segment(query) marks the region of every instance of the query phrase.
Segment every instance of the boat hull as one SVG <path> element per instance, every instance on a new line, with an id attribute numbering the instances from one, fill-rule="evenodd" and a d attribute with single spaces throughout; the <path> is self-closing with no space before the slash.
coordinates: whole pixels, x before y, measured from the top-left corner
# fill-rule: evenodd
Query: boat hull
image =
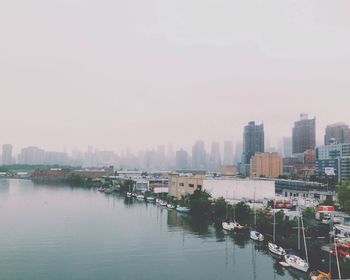
<path id="1" fill-rule="evenodd" d="M 256 231 L 250 231 L 250 237 L 252 240 L 261 242 L 264 241 L 264 236 L 260 233 Z"/>
<path id="2" fill-rule="evenodd" d="M 271 242 L 268 242 L 268 248 L 270 252 L 275 254 L 276 255 L 280 256 L 284 256 L 286 253 L 284 249 Z"/>
<path id="3" fill-rule="evenodd" d="M 285 262 L 291 267 L 304 272 L 307 272 L 309 268 L 308 264 L 302 259 L 300 257 L 293 255 L 285 255 Z"/>

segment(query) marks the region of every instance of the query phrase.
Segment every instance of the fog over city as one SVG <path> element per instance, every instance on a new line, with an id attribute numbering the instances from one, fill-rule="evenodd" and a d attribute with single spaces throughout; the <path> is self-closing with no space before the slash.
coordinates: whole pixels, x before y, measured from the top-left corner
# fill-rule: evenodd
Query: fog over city
<path id="1" fill-rule="evenodd" d="M 29 145 L 57 151 L 79 149 L 86 150 L 89 145 L 100 150 L 112 150 L 119 153 L 128 148 L 136 154 L 138 150 L 155 148 L 159 145 L 172 143 L 174 150 L 184 148 L 189 151 L 196 140 L 203 139 L 209 152 L 211 141 L 219 141 L 222 149 L 223 141 L 242 142 L 243 128 L 249 121 L 264 122 L 266 142 L 277 148 L 279 141 L 286 136 L 291 136 L 293 124 L 302 112 L 316 118 L 317 143 L 322 144 L 326 125 L 338 122 L 350 123 L 350 78 L 349 1 L 238 1 L 170 0 L 148 1 L 137 0 L 121 1 L 44 0 L 22 1 L 13 0 L 0 2 L 0 23 L 1 42 L 0 46 L 1 132 L 0 144 L 11 143 L 16 152 Z"/>

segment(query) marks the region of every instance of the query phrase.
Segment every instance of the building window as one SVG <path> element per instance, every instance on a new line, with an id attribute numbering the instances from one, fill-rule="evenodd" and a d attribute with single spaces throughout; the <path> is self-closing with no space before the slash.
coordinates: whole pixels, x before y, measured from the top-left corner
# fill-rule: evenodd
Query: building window
<path id="1" fill-rule="evenodd" d="M 202 185 L 197 185 L 197 188 L 201 190 L 202 189 Z"/>
<path id="2" fill-rule="evenodd" d="M 181 187 L 184 187 L 184 183 L 179 183 L 180 188 Z"/>
<path id="3" fill-rule="evenodd" d="M 194 184 L 189 184 L 190 189 L 191 188 L 194 188 Z"/>

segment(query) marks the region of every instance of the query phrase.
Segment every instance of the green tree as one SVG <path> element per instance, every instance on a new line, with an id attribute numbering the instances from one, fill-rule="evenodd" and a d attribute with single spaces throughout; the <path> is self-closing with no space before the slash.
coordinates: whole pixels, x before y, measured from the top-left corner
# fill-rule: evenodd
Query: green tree
<path id="1" fill-rule="evenodd" d="M 215 217 L 223 219 L 226 217 L 227 204 L 224 198 L 222 196 L 215 201 L 214 211 L 215 215 Z"/>
<path id="2" fill-rule="evenodd" d="M 251 211 L 250 206 L 243 202 L 239 202 L 234 206 L 236 219 L 239 223 L 244 224 L 248 224 L 250 221 L 250 217 Z"/>
<path id="3" fill-rule="evenodd" d="M 189 203 L 191 211 L 192 214 L 198 216 L 207 216 L 211 214 L 211 202 L 210 200 L 211 196 L 207 191 L 203 191 L 199 189 L 198 189 L 194 191 L 194 192 L 189 198 Z"/>
<path id="4" fill-rule="evenodd" d="M 344 182 L 336 187 L 337 199 L 341 207 L 346 211 L 350 211 L 350 181 L 346 181 L 348 182 Z"/>

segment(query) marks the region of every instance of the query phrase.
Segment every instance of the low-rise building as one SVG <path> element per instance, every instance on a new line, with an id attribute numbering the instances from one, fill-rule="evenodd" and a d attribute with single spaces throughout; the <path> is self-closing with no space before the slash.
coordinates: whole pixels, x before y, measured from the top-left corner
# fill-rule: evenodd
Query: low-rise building
<path id="1" fill-rule="evenodd" d="M 179 199 L 182 197 L 193 194 L 193 192 L 197 189 L 202 189 L 203 183 L 205 176 L 204 174 L 198 174 L 194 175 L 191 173 L 170 173 L 169 176 L 169 193 L 170 195 Z"/>
<path id="2" fill-rule="evenodd" d="M 278 153 L 257 153 L 251 158 L 250 163 L 250 177 L 267 177 L 276 178 L 283 174 L 283 161 L 281 157 Z"/>

